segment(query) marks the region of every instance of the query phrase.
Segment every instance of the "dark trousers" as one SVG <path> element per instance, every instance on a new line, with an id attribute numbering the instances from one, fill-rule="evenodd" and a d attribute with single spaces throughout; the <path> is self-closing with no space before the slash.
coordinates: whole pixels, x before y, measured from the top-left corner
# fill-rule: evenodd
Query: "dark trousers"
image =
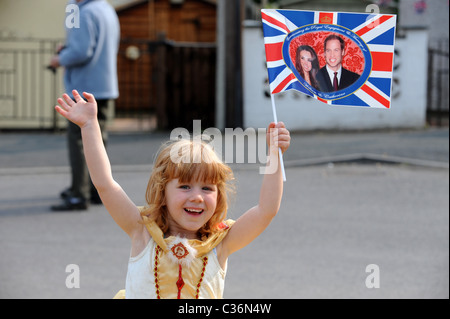
<path id="1" fill-rule="evenodd" d="M 70 190 L 71 190 L 72 196 L 80 198 L 84 200 L 88 200 L 91 198 L 91 194 L 96 192 L 95 188 L 92 183 L 85 160 L 81 134 L 81 129 L 75 124 L 69 121 L 67 131 L 69 158 L 71 168 L 72 182 Z M 97 100 L 98 110 L 98 119 L 102 135 L 103 142 L 106 148 L 107 140 L 107 133 L 106 128 L 107 112 L 108 100 Z"/>

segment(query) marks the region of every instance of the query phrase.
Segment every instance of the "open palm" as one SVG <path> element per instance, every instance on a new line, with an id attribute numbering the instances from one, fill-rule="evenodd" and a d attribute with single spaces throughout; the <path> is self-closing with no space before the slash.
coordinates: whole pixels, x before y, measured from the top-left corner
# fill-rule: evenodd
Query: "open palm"
<path id="1" fill-rule="evenodd" d="M 63 94 L 63 96 L 57 100 L 59 105 L 55 107 L 56 111 L 64 117 L 75 124 L 81 127 L 96 119 L 97 115 L 97 104 L 93 95 L 85 92 L 83 94 L 87 101 L 87 103 L 76 90 L 72 91 L 75 101 L 72 100 L 67 94 Z"/>

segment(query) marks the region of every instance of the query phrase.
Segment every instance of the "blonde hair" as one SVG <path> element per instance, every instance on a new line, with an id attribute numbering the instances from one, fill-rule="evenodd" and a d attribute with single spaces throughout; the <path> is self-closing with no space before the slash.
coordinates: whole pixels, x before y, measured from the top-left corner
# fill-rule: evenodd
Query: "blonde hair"
<path id="1" fill-rule="evenodd" d="M 174 179 L 178 179 L 182 183 L 197 181 L 215 184 L 218 190 L 216 210 L 210 219 L 198 232 L 199 237 L 203 239 L 210 234 L 220 230 L 219 226 L 226 218 L 228 207 L 228 193 L 233 190 L 234 175 L 230 167 L 222 162 L 211 146 L 200 139 L 193 138 L 193 140 L 183 139 L 175 141 L 170 141 L 162 145 L 154 163 L 154 166 L 147 186 L 146 195 L 147 206 L 141 213 L 155 222 L 165 234 L 169 227 L 165 193 L 165 189 L 168 182 Z"/>

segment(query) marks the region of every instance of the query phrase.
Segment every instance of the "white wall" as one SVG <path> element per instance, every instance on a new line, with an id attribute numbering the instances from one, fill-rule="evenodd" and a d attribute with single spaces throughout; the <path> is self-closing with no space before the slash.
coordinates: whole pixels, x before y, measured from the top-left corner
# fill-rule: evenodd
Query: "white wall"
<path id="1" fill-rule="evenodd" d="M 396 38 L 396 45 L 397 54 L 394 63 L 397 67 L 393 74 L 396 82 L 393 86 L 393 92 L 396 97 L 392 100 L 391 109 L 382 109 L 360 108 L 340 106 L 330 106 L 295 91 L 291 91 L 275 95 L 277 110 L 278 120 L 284 122 L 290 130 L 333 130 L 337 129 L 348 130 L 393 128 L 419 128 L 425 126 L 426 116 L 427 44 L 428 38 L 426 30 L 406 30 L 406 38 Z M 261 27 L 248 26 L 244 27 L 243 44 L 244 74 L 244 127 L 265 128 L 269 122 L 273 120 L 272 109 L 270 97 L 266 97 L 264 92 L 269 92 L 267 81 L 267 71 L 265 61 L 265 55 L 262 31 Z"/>
<path id="2" fill-rule="evenodd" d="M 5 36 L 14 36 L 20 38 L 64 38 L 65 34 L 64 27 L 66 0 L 0 0 L 0 31 Z"/>
<path id="3" fill-rule="evenodd" d="M 449 0 L 437 0 L 427 1 L 425 10 L 423 12 L 416 10 L 415 6 L 418 1 L 416 0 L 400 0 L 399 17 L 399 23 L 405 27 L 416 27 L 421 26 L 428 27 L 431 44 L 438 39 L 449 39 Z"/>

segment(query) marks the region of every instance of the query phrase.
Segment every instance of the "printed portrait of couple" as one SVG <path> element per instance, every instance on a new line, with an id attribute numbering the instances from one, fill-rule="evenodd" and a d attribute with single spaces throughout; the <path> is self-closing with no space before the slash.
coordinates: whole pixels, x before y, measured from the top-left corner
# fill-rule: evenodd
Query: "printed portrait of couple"
<path id="1" fill-rule="evenodd" d="M 309 89 L 313 89 L 322 92 L 335 92 L 343 90 L 349 87 L 358 80 L 364 69 L 364 56 L 358 45 L 348 38 L 338 33 L 320 31 L 303 34 L 292 40 L 289 49 L 290 57 L 297 73 L 296 77 L 300 76 L 305 86 Z"/>

